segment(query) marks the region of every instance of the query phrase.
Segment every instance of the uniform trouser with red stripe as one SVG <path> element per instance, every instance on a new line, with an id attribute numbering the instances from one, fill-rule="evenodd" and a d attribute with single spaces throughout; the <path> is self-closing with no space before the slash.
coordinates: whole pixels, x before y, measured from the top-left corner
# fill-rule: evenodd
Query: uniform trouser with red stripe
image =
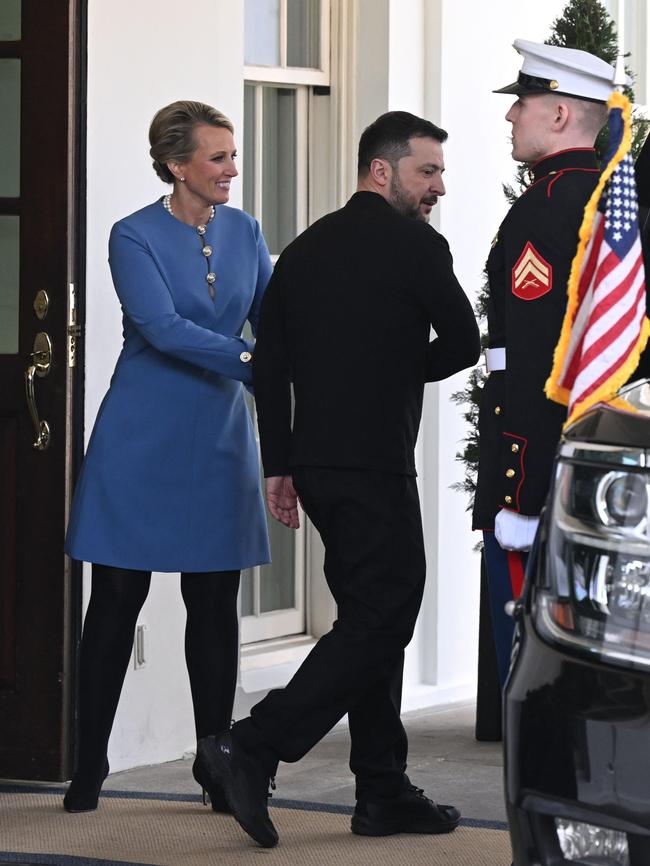
<path id="1" fill-rule="evenodd" d="M 493 531 L 483 531 L 484 553 L 487 571 L 491 615 L 500 683 L 503 689 L 509 668 L 514 628 L 514 621 L 505 611 L 506 602 L 520 597 L 523 586 L 527 553 L 505 550 L 498 544 Z"/>

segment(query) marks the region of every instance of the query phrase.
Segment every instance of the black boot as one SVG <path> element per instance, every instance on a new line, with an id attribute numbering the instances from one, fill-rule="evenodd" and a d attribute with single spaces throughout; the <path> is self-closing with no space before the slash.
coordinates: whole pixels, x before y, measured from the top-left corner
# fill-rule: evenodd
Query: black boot
<path id="1" fill-rule="evenodd" d="M 190 682 L 197 740 L 230 728 L 236 687 L 239 655 L 237 598 L 240 576 L 239 570 L 218 572 L 181 573 L 181 590 L 187 613 L 185 636 L 185 653 Z M 199 753 L 192 767 L 193 777 L 202 788 L 204 805 L 208 793 L 214 813 L 231 813 L 222 788 L 210 775 Z"/>
<path id="2" fill-rule="evenodd" d="M 206 806 L 206 792 L 208 794 L 213 811 L 218 813 L 233 814 L 229 806 L 222 788 L 218 781 L 212 778 L 206 768 L 202 759 L 197 755 L 192 768 L 192 773 L 195 779 L 202 789 L 203 802 Z"/>
<path id="3" fill-rule="evenodd" d="M 75 774 L 65 795 L 63 803 L 66 811 L 70 813 L 77 813 L 93 811 L 97 809 L 99 794 L 104 781 L 109 773 L 109 764 L 106 758 L 101 771 L 93 775 L 79 772 Z"/>
<path id="4" fill-rule="evenodd" d="M 230 733 L 226 732 L 216 737 L 212 736 L 199 739 L 197 753 L 210 780 L 221 786 L 234 816 L 242 828 L 260 845 L 267 848 L 274 847 L 278 842 L 278 835 L 268 813 L 269 784 L 274 788 L 274 780 L 269 777 L 262 765 L 249 754 Z"/>
<path id="5" fill-rule="evenodd" d="M 107 753 L 110 734 L 133 644 L 133 636 L 138 614 L 147 595 L 150 581 L 150 573 L 93 564 L 91 597 L 85 620 L 80 655 L 79 684 L 78 763 L 73 779 L 64 799 L 64 808 L 69 812 L 87 812 L 97 809 L 99 792 L 109 771 Z"/>

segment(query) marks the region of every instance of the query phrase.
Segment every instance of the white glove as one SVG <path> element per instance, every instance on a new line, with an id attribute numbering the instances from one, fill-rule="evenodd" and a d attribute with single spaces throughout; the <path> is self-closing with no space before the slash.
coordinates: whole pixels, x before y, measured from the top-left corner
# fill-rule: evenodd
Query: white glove
<path id="1" fill-rule="evenodd" d="M 495 525 L 495 537 L 501 547 L 506 550 L 523 551 L 530 550 L 539 522 L 539 517 L 523 515 L 506 509 L 501 509 L 496 516 Z"/>

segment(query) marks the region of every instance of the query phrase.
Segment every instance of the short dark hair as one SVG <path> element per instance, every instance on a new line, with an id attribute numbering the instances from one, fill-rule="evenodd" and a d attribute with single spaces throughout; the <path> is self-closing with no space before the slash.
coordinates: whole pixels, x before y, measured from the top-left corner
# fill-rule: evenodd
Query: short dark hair
<path id="1" fill-rule="evenodd" d="M 404 111 L 391 111 L 382 115 L 366 128 L 360 137 L 358 153 L 358 173 L 360 177 L 368 173 L 372 160 L 377 158 L 384 159 L 394 168 L 401 158 L 410 154 L 409 139 L 416 137 L 430 137 L 441 143 L 445 142 L 448 136 L 446 131 L 425 119 Z"/>

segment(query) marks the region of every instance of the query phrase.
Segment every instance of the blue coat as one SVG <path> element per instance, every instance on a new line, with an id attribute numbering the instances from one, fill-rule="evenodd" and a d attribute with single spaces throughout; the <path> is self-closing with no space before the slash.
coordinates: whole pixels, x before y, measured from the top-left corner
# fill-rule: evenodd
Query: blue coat
<path id="1" fill-rule="evenodd" d="M 250 343 L 240 337 L 247 318 L 255 335 L 261 300 L 273 266 L 257 222 L 241 210 L 219 205 L 202 241 L 212 247 L 211 269 L 216 275 L 214 300 L 210 297 L 206 276 L 208 267 L 196 229 L 168 214 L 160 200 L 118 222 L 112 229 L 109 246 L 110 267 L 123 312 L 124 344 L 107 393 L 100 407 L 74 496 L 65 550 L 74 559 L 126 568 L 168 572 L 234 570 L 270 561 L 254 431 L 242 387 L 251 383 Z"/>

